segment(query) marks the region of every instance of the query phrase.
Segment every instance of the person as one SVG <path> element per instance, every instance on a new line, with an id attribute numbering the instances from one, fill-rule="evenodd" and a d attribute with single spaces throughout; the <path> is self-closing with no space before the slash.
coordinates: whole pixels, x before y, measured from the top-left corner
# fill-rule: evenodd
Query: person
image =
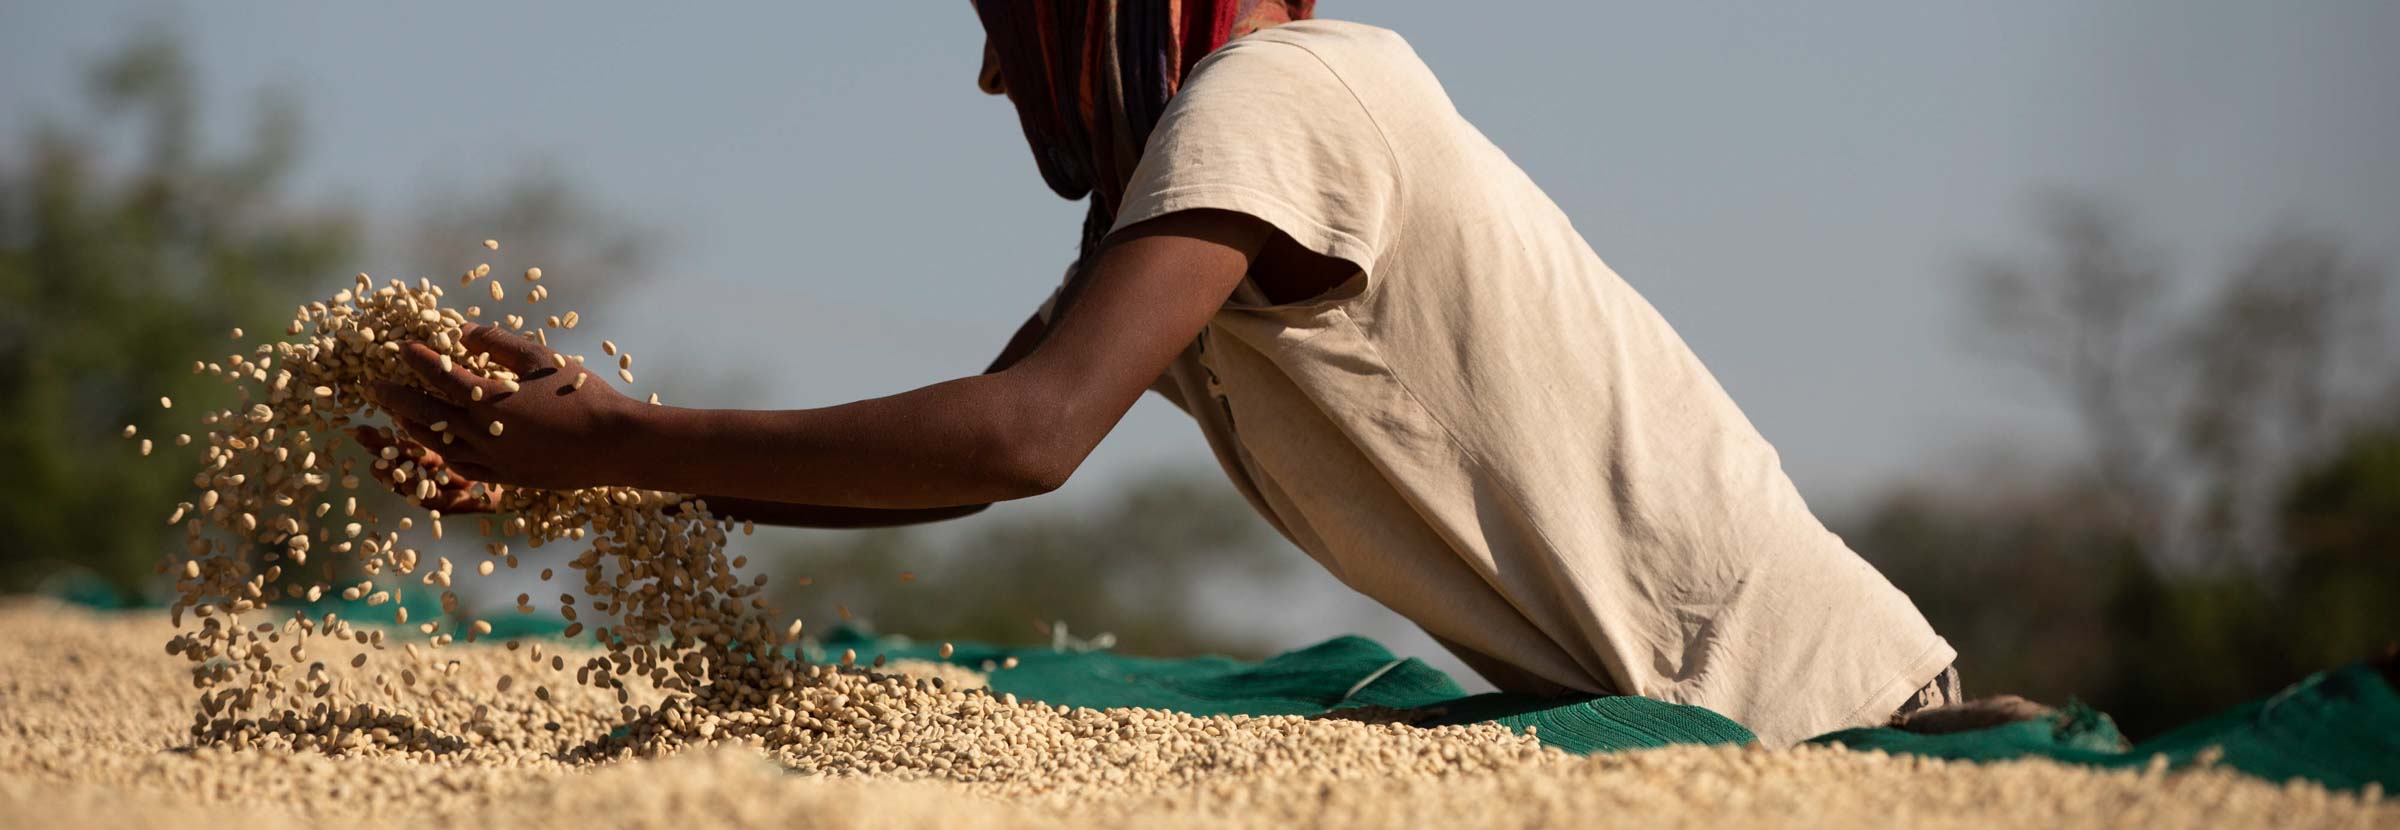
<path id="1" fill-rule="evenodd" d="M 1343 582 L 1413 621 L 1502 691 L 1642 695 L 1722 712 L 1776 747 L 1958 700 L 1955 653 L 1905 596 L 1812 516 L 1767 443 L 1664 319 L 1590 248 L 1558 206 L 1456 110 L 1432 71 L 1396 32 L 1315 17 L 1310 0 L 984 0 L 974 5 L 988 35 L 979 87 L 1012 102 L 1046 184 L 1061 197 L 1089 200 L 1078 261 L 984 373 L 876 399 L 799 411 L 747 411 L 647 405 L 619 394 L 597 376 L 569 394 L 543 346 L 487 326 L 472 330 L 467 344 L 532 377 L 513 395 L 416 343 L 407 352 L 427 390 L 384 385 L 373 392 L 409 439 L 432 445 L 426 424 L 506 422 L 505 436 L 465 429 L 427 458 L 456 475 L 429 504 L 454 513 L 488 508 L 477 481 L 559 488 L 610 484 L 704 495 L 712 511 L 763 522 L 822 527 L 885 526 L 955 517 L 1059 488 L 1144 391 L 1156 391 L 1192 417 L 1235 487 L 1277 530 Z"/>

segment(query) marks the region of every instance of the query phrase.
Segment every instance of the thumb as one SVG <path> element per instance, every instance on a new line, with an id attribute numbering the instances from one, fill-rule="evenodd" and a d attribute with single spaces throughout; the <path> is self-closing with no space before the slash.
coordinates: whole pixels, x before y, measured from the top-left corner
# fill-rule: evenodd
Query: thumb
<path id="1" fill-rule="evenodd" d="M 475 399 L 472 389 L 483 386 L 485 395 L 500 391 L 500 385 L 485 379 L 421 343 L 411 342 L 402 350 L 403 361 L 425 384 L 434 395 L 454 405 L 463 406 Z"/>
<path id="2" fill-rule="evenodd" d="M 522 376 L 551 365 L 551 350 L 526 337 L 513 334 L 495 326 L 471 323 L 462 327 L 462 344 L 472 351 L 487 353 L 501 366 Z"/>

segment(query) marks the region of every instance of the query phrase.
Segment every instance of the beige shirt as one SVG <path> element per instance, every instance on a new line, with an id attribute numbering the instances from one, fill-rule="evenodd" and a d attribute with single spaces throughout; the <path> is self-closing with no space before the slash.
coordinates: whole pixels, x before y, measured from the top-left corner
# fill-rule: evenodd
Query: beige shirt
<path id="1" fill-rule="evenodd" d="M 1905 596 L 1819 523 L 1781 469 L 1777 456 L 1663 318 L 1595 254 L 1556 205 L 1455 110 L 1438 82 L 1402 37 L 1377 27 L 1322 20 L 1288 24 L 1242 38 L 1203 60 L 1164 113 L 1129 188 L 1117 228 L 1189 208 L 1229 209 L 1265 220 L 1305 247 L 1358 265 L 1362 273 L 1327 295 L 1301 304 L 1273 305 L 1247 280 L 1156 387 L 1194 417 L 1233 483 L 1276 528 L 1346 584 L 1414 621 L 1505 691 L 1634 694 L 1706 707 L 1736 719 L 1775 747 L 1843 728 L 1880 723 L 1956 657 Z"/>

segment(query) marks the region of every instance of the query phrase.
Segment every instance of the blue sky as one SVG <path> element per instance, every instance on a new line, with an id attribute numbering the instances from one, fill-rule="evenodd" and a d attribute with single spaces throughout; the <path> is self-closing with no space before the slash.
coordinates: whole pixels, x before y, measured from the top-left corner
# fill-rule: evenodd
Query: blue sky
<path id="1" fill-rule="evenodd" d="M 1813 504 L 1838 511 L 1898 475 L 1940 468 L 1968 448 L 2002 445 L 2065 459 L 2076 450 L 2048 396 L 1969 351 L 1960 287 L 1965 258 L 2024 247 L 2030 198 L 2045 188 L 2081 188 L 2129 206 L 2186 277 L 2210 274 L 2275 222 L 2306 222 L 2392 264 L 2400 225 L 2400 4 L 2362 0 L 2274 4 L 2153 0 L 1989 2 L 1461 3 L 1326 0 L 1323 15 L 1389 26 L 1409 38 L 1471 118 L 1561 204 L 1602 255 L 1666 314 L 1770 439 Z M 803 406 L 884 394 L 977 370 L 1050 287 L 1071 252 L 1079 211 L 1042 188 L 1009 108 L 973 90 L 981 34 L 965 2 L 722 4 L 0 1 L 0 141 L 15 142 L 33 118 L 75 116 L 80 67 L 146 21 L 168 21 L 186 32 L 220 128 L 229 130 L 260 87 L 290 89 L 305 103 L 311 140 L 299 188 L 401 216 L 438 184 L 468 186 L 531 164 L 554 164 L 607 207 L 666 231 L 654 279 L 622 304 L 588 316 L 658 371 L 714 372 L 747 379 L 746 403 Z M 1210 464 L 1198 436 L 1169 406 L 1142 404 L 1056 501 L 1094 498 L 1143 468 Z M 394 271 L 444 272 L 465 254 L 399 252 Z"/>

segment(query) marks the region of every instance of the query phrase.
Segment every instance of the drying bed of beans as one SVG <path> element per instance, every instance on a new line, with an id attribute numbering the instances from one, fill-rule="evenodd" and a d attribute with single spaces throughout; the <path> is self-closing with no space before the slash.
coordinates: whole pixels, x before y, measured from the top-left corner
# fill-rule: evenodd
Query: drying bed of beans
<path id="1" fill-rule="evenodd" d="M 2267 783 L 2223 769 L 2100 772 L 2039 761 L 1975 765 L 1821 748 L 1774 751 L 1695 747 L 1573 758 L 1494 728 L 1433 730 L 1302 718 L 1197 718 L 1146 710 L 1059 710 L 968 689 L 852 668 L 794 683 L 799 692 L 733 706 L 704 701 L 610 739 L 621 718 L 614 691 L 562 684 L 547 701 L 495 690 L 496 677 L 516 670 L 522 656 L 490 642 L 397 658 L 421 674 L 418 684 L 389 689 L 354 683 L 358 703 L 402 713 L 438 740 L 403 746 L 196 743 L 189 733 L 189 667 L 157 647 L 169 624 L 152 612 L 97 613 L 33 600 L 0 601 L 0 625 L 18 636 L 0 639 L 0 826 L 209 828 L 498 826 L 1047 827 L 1067 826 L 1410 827 L 1626 824 L 1630 826 L 1891 826 L 2392 827 L 2400 813 L 2376 795 L 2334 794 L 2312 785 Z M 603 653 L 587 645 L 559 645 L 571 661 Z M 329 671 L 342 678 L 367 671 L 336 660 Z M 654 689 L 635 699 L 658 706 Z"/>

